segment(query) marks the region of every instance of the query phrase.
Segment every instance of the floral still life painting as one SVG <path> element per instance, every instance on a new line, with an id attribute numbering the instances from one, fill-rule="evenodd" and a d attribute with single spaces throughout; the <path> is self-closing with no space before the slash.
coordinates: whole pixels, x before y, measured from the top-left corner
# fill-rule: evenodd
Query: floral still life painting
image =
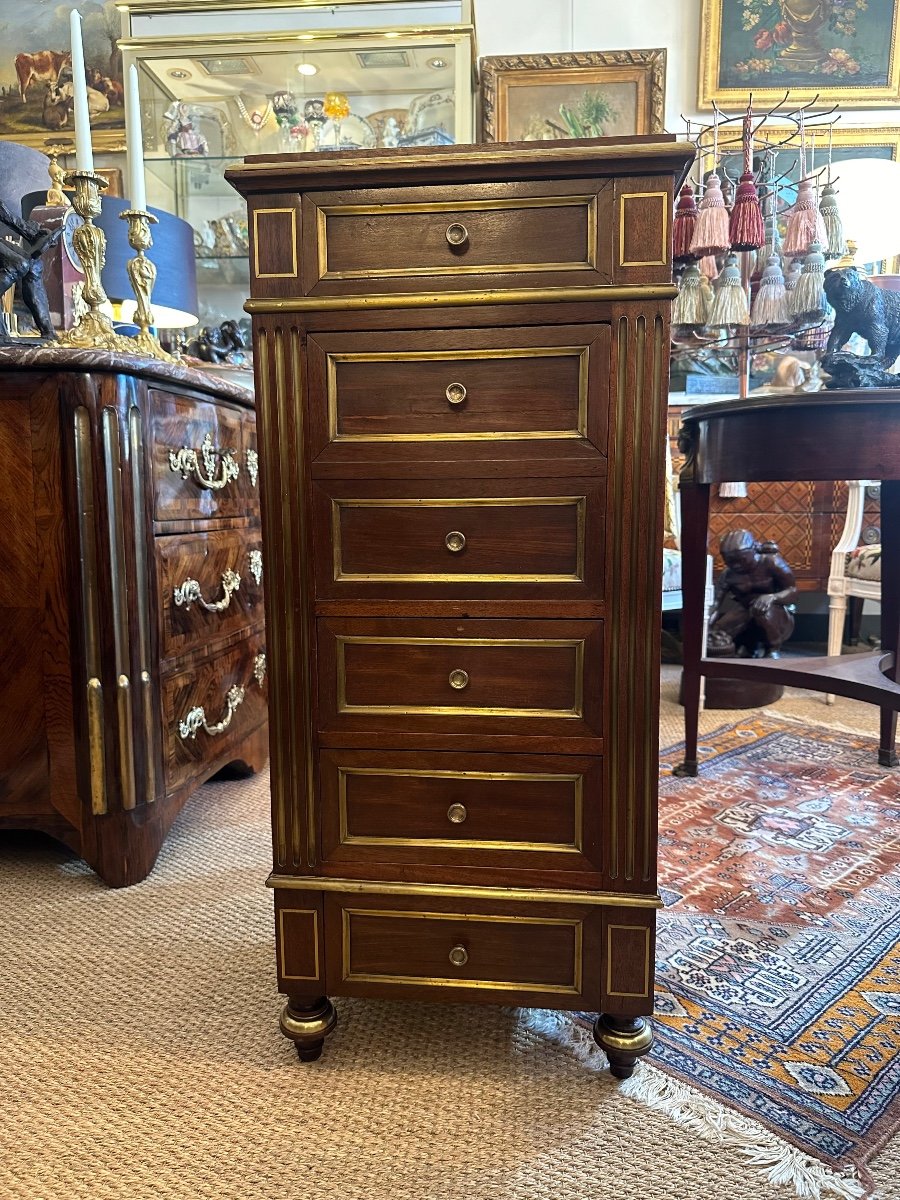
<path id="1" fill-rule="evenodd" d="M 844 105 L 876 105 L 895 102 L 900 94 L 900 70 L 896 42 L 898 11 L 893 0 L 704 0 L 701 39 L 700 103 L 727 102 L 750 90 L 762 101 L 767 93 L 792 89 L 798 99 L 819 95 L 823 104 L 837 101 Z"/>

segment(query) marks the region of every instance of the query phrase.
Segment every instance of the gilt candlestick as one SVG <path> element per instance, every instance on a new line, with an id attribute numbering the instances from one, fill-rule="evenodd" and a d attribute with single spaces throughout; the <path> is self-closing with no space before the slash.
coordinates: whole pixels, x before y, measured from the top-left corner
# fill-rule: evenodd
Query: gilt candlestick
<path id="1" fill-rule="evenodd" d="M 72 348 L 91 348 L 133 353 L 135 348 L 133 341 L 116 333 L 109 317 L 100 307 L 109 301 L 102 285 L 101 274 L 105 262 L 106 236 L 93 222 L 101 210 L 101 190 L 107 186 L 107 181 L 92 170 L 76 170 L 66 175 L 66 183 L 74 188 L 72 206 L 83 221 L 72 234 L 72 243 L 79 258 L 84 276 L 82 295 L 88 308 L 73 328 L 60 335 L 59 345 Z"/>
<path id="2" fill-rule="evenodd" d="M 136 306 L 133 320 L 140 330 L 132 340 L 139 349 L 152 357 L 170 362 L 176 360 L 163 349 L 151 328 L 154 322 L 150 305 L 152 292 L 156 280 L 157 270 L 155 264 L 144 253 L 152 244 L 151 225 L 158 223 L 158 219 L 146 210 L 135 208 L 120 212 L 120 218 L 128 221 L 128 243 L 137 255 L 128 261 L 126 268 L 136 300 Z"/>

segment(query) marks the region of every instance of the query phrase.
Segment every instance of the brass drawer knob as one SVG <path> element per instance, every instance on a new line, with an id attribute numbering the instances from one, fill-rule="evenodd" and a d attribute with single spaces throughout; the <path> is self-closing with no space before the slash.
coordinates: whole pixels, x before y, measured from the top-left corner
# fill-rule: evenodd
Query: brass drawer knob
<path id="1" fill-rule="evenodd" d="M 461 552 L 464 548 L 466 544 L 466 537 L 461 531 L 451 531 L 444 537 L 445 545 L 449 551 L 456 553 Z"/>
<path id="2" fill-rule="evenodd" d="M 458 669 L 451 672 L 449 676 L 449 682 L 451 687 L 457 690 L 461 690 L 468 686 L 469 680 L 469 674 L 464 670 Z"/>
<path id="3" fill-rule="evenodd" d="M 452 965 L 456 967 L 464 967 L 468 961 L 468 954 L 465 948 L 461 945 L 457 945 L 452 948 L 449 954 L 449 960 Z"/>
<path id="4" fill-rule="evenodd" d="M 467 228 L 462 223 L 454 222 L 448 226 L 445 237 L 448 243 L 451 247 L 461 247 L 467 244 L 469 239 L 469 234 Z"/>
<path id="5" fill-rule="evenodd" d="M 448 402 L 455 405 L 463 402 L 466 398 L 467 394 L 467 390 L 463 384 L 458 382 L 452 382 L 446 387 L 445 394 Z"/>
<path id="6" fill-rule="evenodd" d="M 448 808 L 447 815 L 450 822 L 456 824 L 462 824 L 467 818 L 467 809 L 462 803 L 454 803 Z"/>

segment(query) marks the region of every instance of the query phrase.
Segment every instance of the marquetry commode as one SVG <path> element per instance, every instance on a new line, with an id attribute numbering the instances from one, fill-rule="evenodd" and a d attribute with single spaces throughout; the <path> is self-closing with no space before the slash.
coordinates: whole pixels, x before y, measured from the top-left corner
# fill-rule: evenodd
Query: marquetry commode
<path id="1" fill-rule="evenodd" d="M 304 1060 L 317 1057 L 336 1019 L 329 995 L 479 1001 L 601 1011 L 595 1034 L 621 1077 L 650 1045 L 656 877 L 658 638 L 673 187 L 690 161 L 691 147 L 663 138 L 254 157 L 228 174 L 249 205 L 255 352 L 267 563 L 277 960 L 280 988 L 288 997 L 281 1024 Z"/>
<path id="2" fill-rule="evenodd" d="M 267 696 L 258 464 L 253 393 L 187 368 L 136 356 L 49 346 L 41 348 L 0 347 L 0 812 L 0 828 L 40 828 L 68 844 L 114 887 L 138 882 L 148 875 L 174 817 L 191 792 L 225 764 L 258 770 L 265 764 Z"/>

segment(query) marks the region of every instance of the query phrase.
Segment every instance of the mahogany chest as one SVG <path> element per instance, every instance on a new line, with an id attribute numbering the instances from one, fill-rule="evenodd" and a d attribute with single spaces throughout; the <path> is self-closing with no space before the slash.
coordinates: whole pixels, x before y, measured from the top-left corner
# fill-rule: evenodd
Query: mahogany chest
<path id="1" fill-rule="evenodd" d="M 656 882 L 658 652 L 672 192 L 691 157 L 691 147 L 661 138 L 254 157 L 228 175 L 249 204 L 253 313 L 267 550 L 275 900 L 279 987 L 289 997 L 280 1022 L 304 1060 L 317 1057 L 336 1017 L 329 996 L 433 998 L 599 1011 L 595 1034 L 621 1077 L 650 1045 Z"/>
<path id="2" fill-rule="evenodd" d="M 189 369 L 131 355 L 49 347 L 0 347 L 0 560 L 0 828 L 31 828 L 48 832 L 74 849 L 113 887 L 137 883 L 150 872 L 168 829 L 190 793 L 224 765 L 260 770 L 266 759 L 266 658 L 255 417 L 252 394 Z"/>

